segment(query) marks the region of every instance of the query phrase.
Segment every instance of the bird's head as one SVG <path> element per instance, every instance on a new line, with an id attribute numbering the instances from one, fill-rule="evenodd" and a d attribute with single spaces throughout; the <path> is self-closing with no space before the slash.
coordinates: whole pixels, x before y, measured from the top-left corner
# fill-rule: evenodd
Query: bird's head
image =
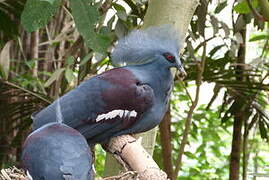
<path id="1" fill-rule="evenodd" d="M 179 73 L 182 77 L 187 76 L 179 57 L 179 52 L 180 46 L 177 31 L 170 25 L 163 25 L 156 27 L 151 27 L 147 29 L 143 30 L 135 30 L 126 36 L 119 40 L 117 45 L 112 53 L 112 63 L 117 66 L 126 65 L 145 64 L 156 60 L 161 61 L 163 66 L 168 68 L 175 67 L 179 70 Z"/>

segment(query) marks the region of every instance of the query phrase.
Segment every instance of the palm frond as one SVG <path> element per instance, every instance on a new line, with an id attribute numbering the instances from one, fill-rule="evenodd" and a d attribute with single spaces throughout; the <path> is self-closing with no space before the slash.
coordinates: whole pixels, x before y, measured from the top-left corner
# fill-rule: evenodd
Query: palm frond
<path id="1" fill-rule="evenodd" d="M 0 166 L 4 159 L 6 160 L 12 148 L 20 149 L 23 140 L 30 128 L 32 122 L 31 119 L 31 115 L 35 112 L 39 110 L 43 107 L 48 105 L 50 102 L 48 98 L 38 93 L 33 92 L 23 88 L 17 85 L 7 81 L 0 81 L 0 118 L 1 122 L 0 127 L 1 132 L 0 139 Z"/>

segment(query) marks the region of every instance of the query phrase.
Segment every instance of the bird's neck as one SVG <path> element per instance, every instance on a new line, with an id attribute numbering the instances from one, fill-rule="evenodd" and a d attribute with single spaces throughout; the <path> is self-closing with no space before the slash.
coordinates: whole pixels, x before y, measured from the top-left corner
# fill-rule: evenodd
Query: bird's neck
<path id="1" fill-rule="evenodd" d="M 158 61 L 154 61 L 146 64 L 136 66 L 137 71 L 136 72 L 140 79 L 146 83 L 147 83 L 154 89 L 155 93 L 158 93 L 156 95 L 163 97 L 165 97 L 168 90 L 172 87 L 173 83 L 172 73 L 171 73 L 170 69 L 171 68 L 165 67 L 160 63 Z"/>

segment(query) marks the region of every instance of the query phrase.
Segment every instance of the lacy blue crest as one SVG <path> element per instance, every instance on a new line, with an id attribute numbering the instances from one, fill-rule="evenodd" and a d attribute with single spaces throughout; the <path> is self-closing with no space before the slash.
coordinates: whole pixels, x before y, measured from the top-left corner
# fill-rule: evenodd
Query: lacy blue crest
<path id="1" fill-rule="evenodd" d="M 147 29 L 143 30 L 134 30 L 129 34 L 118 41 L 118 43 L 115 47 L 114 51 L 112 53 L 112 63 L 117 66 L 148 63 L 154 59 L 155 55 L 161 54 L 167 52 L 177 55 L 180 47 L 178 37 L 178 32 L 174 29 L 172 25 L 160 25 L 162 26 L 151 27 Z"/>

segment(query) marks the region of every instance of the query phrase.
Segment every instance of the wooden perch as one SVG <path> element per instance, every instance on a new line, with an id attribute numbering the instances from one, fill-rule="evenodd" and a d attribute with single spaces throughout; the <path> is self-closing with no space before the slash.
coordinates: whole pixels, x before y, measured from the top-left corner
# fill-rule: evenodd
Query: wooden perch
<path id="1" fill-rule="evenodd" d="M 167 180 L 167 176 L 166 173 L 161 170 L 151 156 L 142 146 L 140 141 L 129 135 L 122 135 L 124 136 L 120 136 L 112 138 L 108 144 L 106 148 L 109 152 L 111 152 L 114 156 L 125 169 L 135 171 L 138 173 L 138 179 L 141 180 Z"/>

